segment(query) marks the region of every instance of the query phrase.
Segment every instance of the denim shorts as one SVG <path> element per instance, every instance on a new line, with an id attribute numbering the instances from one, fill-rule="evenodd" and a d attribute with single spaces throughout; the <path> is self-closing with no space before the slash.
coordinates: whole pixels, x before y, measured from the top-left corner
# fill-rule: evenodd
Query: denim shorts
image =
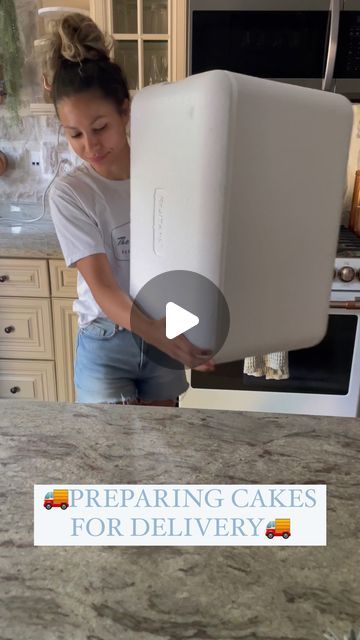
<path id="1" fill-rule="evenodd" d="M 103 318 L 97 318 L 87 326 L 78 330 L 75 362 L 74 369 L 74 379 L 77 403 L 126 403 L 130 401 L 140 400 L 148 402 L 170 400 L 175 400 L 181 394 L 185 392 L 188 386 L 184 369 L 171 369 L 151 361 L 151 350 L 155 348 L 125 329 L 121 329 L 109 319 Z M 157 362 L 160 353 L 157 349 Z"/>

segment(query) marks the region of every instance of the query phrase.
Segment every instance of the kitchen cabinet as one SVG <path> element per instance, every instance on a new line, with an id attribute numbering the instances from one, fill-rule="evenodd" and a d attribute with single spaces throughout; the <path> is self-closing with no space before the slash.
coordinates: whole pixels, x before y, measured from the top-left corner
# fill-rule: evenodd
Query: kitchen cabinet
<path id="1" fill-rule="evenodd" d="M 63 260 L 43 260 L 8 258 L 0 258 L 0 399 L 11 398 L 56 401 L 74 401 L 73 370 L 77 331 L 77 316 L 72 310 L 73 302 L 77 295 L 76 288 L 77 270 L 66 267 Z"/>
<path id="2" fill-rule="evenodd" d="M 131 94 L 147 85 L 165 81 L 175 81 L 185 78 L 186 74 L 186 0 L 89 0 L 90 14 L 99 27 L 112 35 L 115 41 L 114 52 L 115 60 L 122 66 L 127 77 Z"/>
<path id="3" fill-rule="evenodd" d="M 42 86 L 43 81 L 41 75 L 42 60 L 44 56 L 42 49 L 44 42 L 44 37 L 50 32 L 52 20 L 57 20 L 63 12 L 64 8 L 71 10 L 77 9 L 82 12 L 89 14 L 89 0 L 62 0 L 60 8 L 58 0 L 39 0 L 37 4 L 40 11 L 38 17 L 38 30 L 39 36 L 34 42 L 34 46 L 35 54 L 38 59 L 39 68 L 39 77 L 41 84 L 41 91 L 43 94 L 43 101 L 31 103 L 29 110 L 31 115 L 55 115 L 55 110 L 48 92 Z"/>
<path id="4" fill-rule="evenodd" d="M 56 389 L 54 363 L 52 362 L 24 360 L 12 360 L 0 359 L 0 399 L 14 398 L 24 400 L 33 400 L 52 401 L 56 400 Z"/>
<path id="5" fill-rule="evenodd" d="M 166 81 L 173 82 L 186 77 L 186 0 L 66 0 L 61 6 L 78 7 L 89 11 L 91 16 L 101 29 L 111 34 L 115 42 L 113 56 L 123 69 L 128 81 L 131 96 L 146 85 Z M 39 115 L 55 113 L 53 105 L 44 102 L 30 104 L 30 113 Z M 43 6 L 56 6 L 56 1 L 43 0 Z"/>
<path id="6" fill-rule="evenodd" d="M 46 261 L 4 258 L 0 262 L 0 398 L 15 398 L 41 400 L 56 400 L 56 389 L 52 318 L 50 298 L 50 285 L 47 265 Z"/>
<path id="7" fill-rule="evenodd" d="M 77 315 L 72 311 L 73 304 L 73 300 L 69 299 L 53 299 L 52 302 L 54 328 L 57 393 L 57 397 L 58 401 L 63 401 L 74 402 L 75 398 L 75 394 L 73 380 L 73 368 L 75 356 L 77 329 Z"/>
<path id="8" fill-rule="evenodd" d="M 76 288 L 77 274 L 77 270 L 73 268 L 67 268 L 62 260 L 50 260 L 49 263 L 51 287 L 53 323 L 55 342 L 55 350 L 57 397 L 58 401 L 66 401 L 73 402 L 75 399 L 75 394 L 73 380 L 73 365 L 75 357 L 77 330 L 77 315 L 73 311 L 73 302 L 77 294 Z"/>

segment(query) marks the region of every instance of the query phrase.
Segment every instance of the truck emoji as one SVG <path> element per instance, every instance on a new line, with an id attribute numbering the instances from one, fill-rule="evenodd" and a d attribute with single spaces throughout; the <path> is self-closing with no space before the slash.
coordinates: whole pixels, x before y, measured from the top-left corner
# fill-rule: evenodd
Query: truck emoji
<path id="1" fill-rule="evenodd" d="M 69 506 L 68 495 L 68 490 L 60 489 L 56 489 L 47 493 L 46 494 L 44 500 L 44 506 L 48 511 L 53 507 L 59 507 L 64 510 Z"/>
<path id="2" fill-rule="evenodd" d="M 274 521 L 270 521 L 267 525 L 266 531 L 266 535 L 270 540 L 276 536 L 281 536 L 285 539 L 289 538 L 291 534 L 290 531 L 290 519 L 289 518 L 285 519 L 275 519 Z"/>

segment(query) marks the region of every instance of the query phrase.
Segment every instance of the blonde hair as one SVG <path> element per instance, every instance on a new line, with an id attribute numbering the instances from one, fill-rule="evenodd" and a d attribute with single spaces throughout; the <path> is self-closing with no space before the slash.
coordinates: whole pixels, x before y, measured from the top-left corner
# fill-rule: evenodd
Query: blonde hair
<path id="1" fill-rule="evenodd" d="M 123 102 L 130 99 L 127 82 L 120 66 L 110 59 L 110 53 L 113 46 L 113 41 L 111 37 L 101 31 L 91 18 L 79 13 L 72 13 L 64 15 L 61 20 L 53 23 L 51 32 L 46 41 L 43 54 L 43 70 L 44 86 L 51 98 L 57 111 L 57 105 L 60 100 L 87 91 L 98 91 L 106 98 L 112 101 L 122 114 Z"/>
<path id="2" fill-rule="evenodd" d="M 102 32 L 96 24 L 91 18 L 79 13 L 72 13 L 64 15 L 59 21 L 53 21 L 51 28 L 51 32 L 47 38 L 45 46 L 46 48 L 43 67 L 47 82 L 51 85 L 55 74 L 63 60 L 80 64 L 83 60 L 94 60 L 105 59 L 110 60 L 110 55 L 113 45 L 113 41 L 110 36 Z"/>

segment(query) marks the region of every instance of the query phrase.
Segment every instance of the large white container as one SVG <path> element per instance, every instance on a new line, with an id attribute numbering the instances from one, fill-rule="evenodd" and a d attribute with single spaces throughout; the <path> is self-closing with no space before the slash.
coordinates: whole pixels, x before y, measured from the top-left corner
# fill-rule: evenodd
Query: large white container
<path id="1" fill-rule="evenodd" d="M 230 329 L 228 337 L 215 361 L 220 362 L 238 359 L 247 355 L 310 346 L 320 341 L 326 332 L 329 299 L 345 183 L 347 160 L 353 116 L 350 102 L 342 96 L 267 80 L 221 71 L 212 71 L 190 77 L 180 82 L 148 87 L 135 96 L 132 107 L 131 152 L 131 293 L 134 298 L 147 281 L 166 270 L 189 270 L 204 275 L 221 289 L 230 308 Z M 156 309 L 150 305 L 148 311 L 154 317 L 164 316 L 164 308 Z M 200 316 L 199 331 L 206 320 Z"/>

